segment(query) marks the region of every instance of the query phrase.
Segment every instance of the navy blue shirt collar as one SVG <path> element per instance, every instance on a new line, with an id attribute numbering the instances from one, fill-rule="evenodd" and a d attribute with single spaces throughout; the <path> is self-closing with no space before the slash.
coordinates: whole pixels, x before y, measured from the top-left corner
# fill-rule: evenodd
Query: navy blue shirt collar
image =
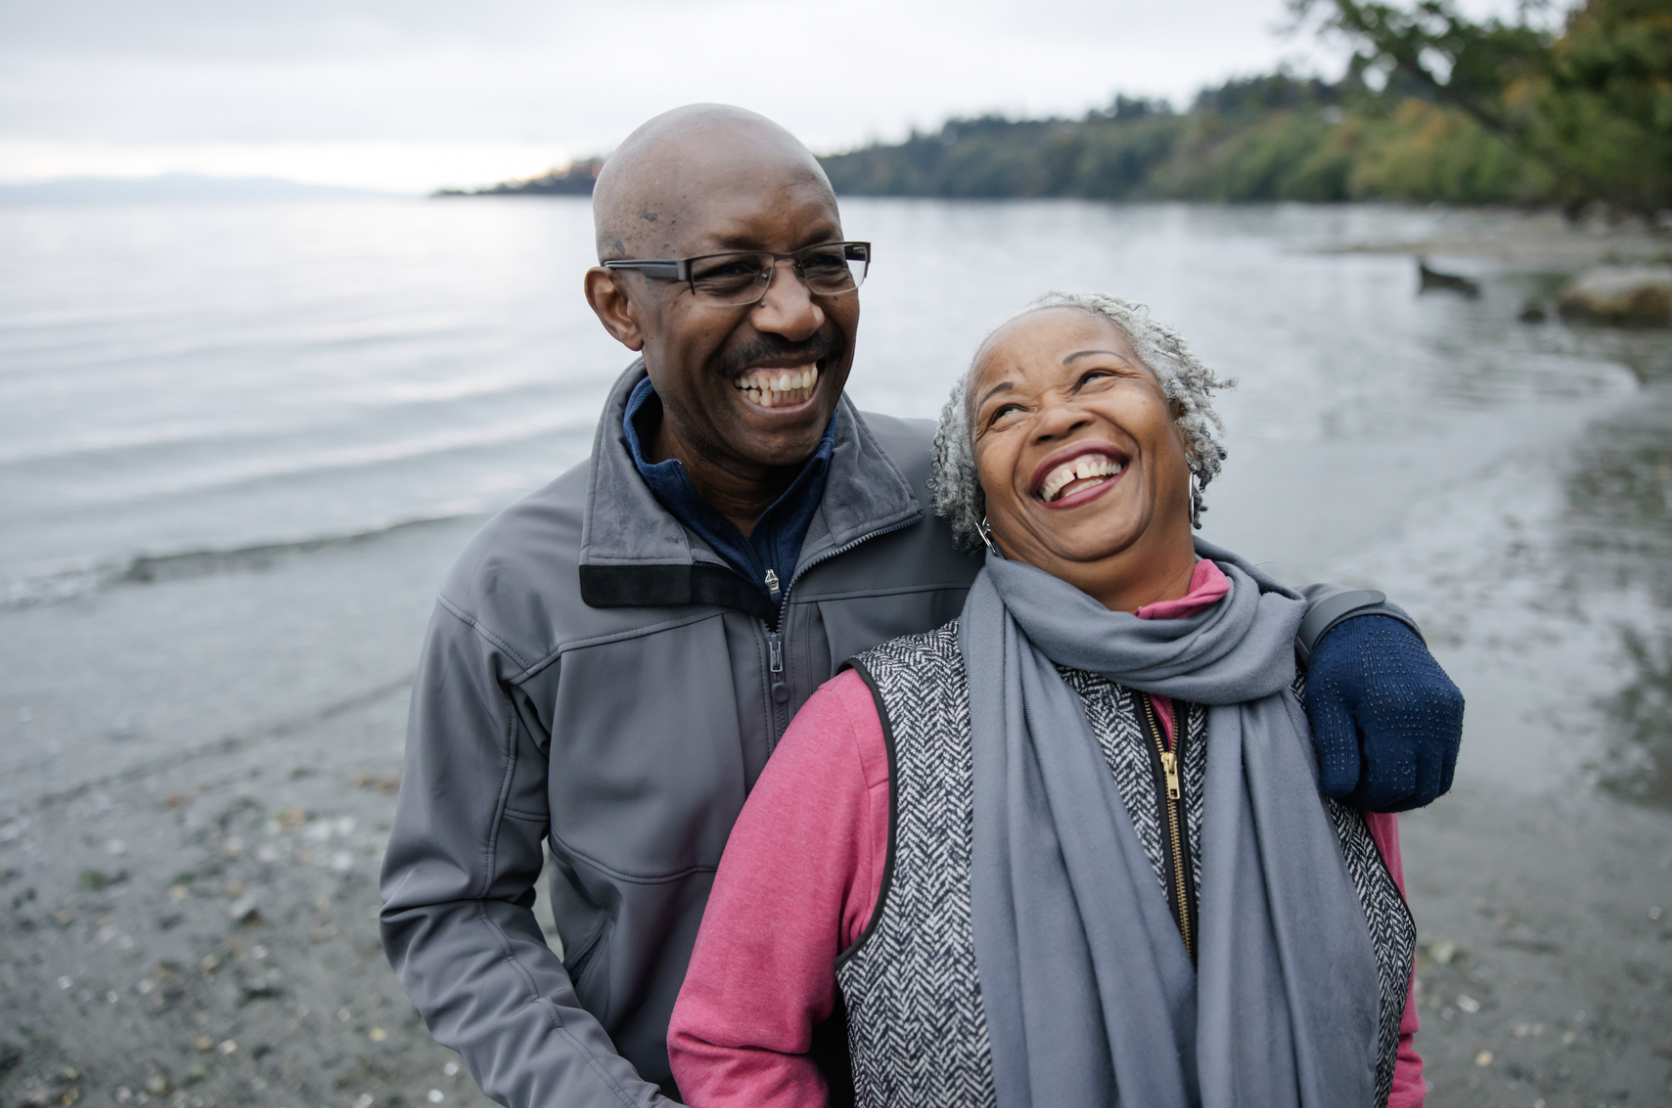
<path id="1" fill-rule="evenodd" d="M 662 405 L 648 377 L 640 381 L 628 398 L 622 426 L 634 465 L 656 498 L 678 521 L 701 538 L 733 569 L 777 603 L 793 578 L 806 532 L 823 496 L 834 446 L 836 413 L 827 426 L 818 447 L 783 494 L 761 515 L 748 537 L 698 495 L 682 462 L 672 458 L 659 463 L 648 463 L 641 443 L 653 434 L 662 415 Z"/>

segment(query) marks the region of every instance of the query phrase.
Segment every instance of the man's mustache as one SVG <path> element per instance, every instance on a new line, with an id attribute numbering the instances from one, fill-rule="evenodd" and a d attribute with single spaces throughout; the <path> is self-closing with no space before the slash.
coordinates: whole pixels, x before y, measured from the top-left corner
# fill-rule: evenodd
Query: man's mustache
<path id="1" fill-rule="evenodd" d="M 719 373 L 728 378 L 735 378 L 747 371 L 767 365 L 803 365 L 836 358 L 844 351 L 844 342 L 839 334 L 820 332 L 798 344 L 773 335 L 758 335 L 743 345 L 722 355 L 718 364 Z"/>

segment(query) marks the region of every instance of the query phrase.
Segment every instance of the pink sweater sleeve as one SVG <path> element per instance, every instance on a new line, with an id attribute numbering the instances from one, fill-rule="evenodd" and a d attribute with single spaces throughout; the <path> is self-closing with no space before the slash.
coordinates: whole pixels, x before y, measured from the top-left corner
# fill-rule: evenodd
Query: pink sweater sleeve
<path id="1" fill-rule="evenodd" d="M 1423 1075 L 1423 1063 L 1414 1046 L 1414 1038 L 1420 1027 L 1415 994 L 1413 969 L 1413 979 L 1401 1022 L 1397 1061 L 1388 1108 L 1422 1108 L 1425 1099 L 1426 1085 Z M 1405 893 L 1397 814 L 1366 813 L 1366 821 L 1373 838 L 1401 893 Z"/>
<path id="2" fill-rule="evenodd" d="M 834 962 L 868 925 L 880 888 L 889 830 L 889 784 L 886 743 L 871 694 L 857 674 L 847 670 L 820 688 L 795 717 L 752 792 L 727 843 L 670 1026 L 668 1044 L 673 1073 L 685 1102 L 697 1108 L 826 1108 L 826 1085 L 809 1054 L 813 1027 L 831 1014 L 835 999 Z"/>

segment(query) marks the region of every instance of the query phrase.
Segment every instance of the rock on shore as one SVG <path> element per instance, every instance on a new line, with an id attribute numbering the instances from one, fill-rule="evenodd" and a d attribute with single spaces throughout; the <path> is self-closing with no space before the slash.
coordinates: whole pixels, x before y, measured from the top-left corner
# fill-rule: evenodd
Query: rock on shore
<path id="1" fill-rule="evenodd" d="M 1672 266 L 1603 266 L 1581 272 L 1562 291 L 1559 307 L 1564 318 L 1630 326 L 1664 326 L 1672 323 Z"/>

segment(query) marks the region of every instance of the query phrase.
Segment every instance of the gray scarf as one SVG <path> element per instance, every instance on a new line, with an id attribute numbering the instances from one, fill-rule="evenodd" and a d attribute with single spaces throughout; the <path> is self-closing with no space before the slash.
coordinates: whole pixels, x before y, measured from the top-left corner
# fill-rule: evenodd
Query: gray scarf
<path id="1" fill-rule="evenodd" d="M 1368 927 L 1317 792 L 1307 721 L 1290 688 L 1296 671 L 1292 641 L 1306 607 L 1299 596 L 1234 556 L 1197 542 L 1230 578 L 1230 594 L 1210 610 L 1179 620 L 1149 621 L 1108 610 L 1080 590 L 1033 567 L 990 557 L 963 610 L 959 642 L 968 670 L 973 735 L 975 820 L 972 889 L 975 950 L 1000 1108 L 1233 1108 L 1347 1108 L 1372 1104 L 1378 1048 L 1378 977 Z M 1165 897 L 1075 694 L 1061 679 L 1052 662 L 1105 675 L 1130 688 L 1209 705 L 1197 966 L 1192 966 Z"/>

